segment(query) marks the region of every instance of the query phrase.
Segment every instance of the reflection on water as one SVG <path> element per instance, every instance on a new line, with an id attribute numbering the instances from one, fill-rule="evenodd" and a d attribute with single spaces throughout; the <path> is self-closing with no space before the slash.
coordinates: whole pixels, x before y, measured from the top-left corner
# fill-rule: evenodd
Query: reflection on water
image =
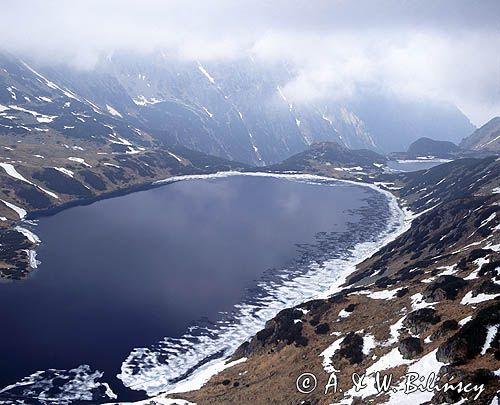
<path id="1" fill-rule="evenodd" d="M 127 391 L 115 377 L 120 371 L 121 364 L 135 347 L 147 346 L 164 338 L 181 336 L 193 322 L 202 319 L 217 321 L 220 311 L 228 311 L 245 297 L 259 278 L 304 259 L 304 247 L 314 242 L 321 251 L 322 231 L 342 234 L 347 228 L 374 209 L 373 201 L 383 201 L 382 197 L 372 190 L 356 186 L 342 184 L 331 187 L 270 178 L 233 177 L 224 179 L 183 182 L 67 210 L 39 221 L 36 232 L 43 241 L 37 254 L 42 264 L 29 280 L 0 285 L 0 307 L 3 332 L 0 336 L 0 388 L 36 371 L 52 368 L 68 370 L 87 364 L 94 370 L 101 370 L 114 391 L 130 401 L 138 396 Z M 338 242 L 324 247 L 334 253 Z M 367 226 L 367 232 L 375 232 Z"/>

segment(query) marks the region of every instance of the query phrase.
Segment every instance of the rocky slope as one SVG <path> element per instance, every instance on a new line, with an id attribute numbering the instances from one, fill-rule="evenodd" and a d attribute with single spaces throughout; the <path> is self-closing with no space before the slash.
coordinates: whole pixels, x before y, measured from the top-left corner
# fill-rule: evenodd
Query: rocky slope
<path id="1" fill-rule="evenodd" d="M 261 170 L 276 172 L 308 172 L 314 174 L 319 174 L 340 179 L 356 180 L 361 181 L 369 177 L 383 172 L 387 159 L 383 156 L 373 151 L 365 149 L 356 150 L 352 150 L 334 142 L 322 142 L 312 144 L 307 150 L 291 157 L 278 164 L 268 166 Z"/>
<path id="2" fill-rule="evenodd" d="M 407 154 L 409 158 L 425 157 L 430 156 L 441 158 L 451 158 L 455 156 L 459 151 L 459 147 L 452 142 L 446 141 L 438 141 L 425 137 L 420 138 L 414 142 L 408 147 Z"/>
<path id="3" fill-rule="evenodd" d="M 465 159 L 441 165 L 422 172 L 378 175 L 373 181 L 395 193 L 404 205 L 415 214 L 410 229 L 358 266 L 341 287 L 326 299 L 317 299 L 283 311 L 267 323 L 265 328 L 238 349 L 231 360 L 242 359 L 239 363 L 216 375 L 201 390 L 177 395 L 182 398 L 199 404 L 220 403 L 228 404 L 253 403 L 263 404 L 384 403 L 430 403 L 497 404 L 500 385 L 500 219 L 500 162 L 496 156 L 484 159 Z M 393 378 L 390 388 L 378 391 L 374 388 L 376 371 Z M 310 393 L 299 392 L 296 383 L 299 376 L 306 372 L 314 374 L 318 384 L 316 390 L 310 390 L 313 380 L 302 380 L 301 389 Z M 325 395 L 325 389 L 332 372 L 338 383 L 336 392 L 331 386 Z M 423 378 L 405 386 L 405 381 L 416 376 Z M 403 389 L 420 384 L 414 391 L 405 393 Z M 455 389 L 437 390 L 444 387 L 446 381 Z M 331 169 L 323 164 L 325 173 Z"/>
<path id="4" fill-rule="evenodd" d="M 458 109 L 439 105 L 430 106 L 423 102 L 408 103 L 395 99 L 382 103 L 375 97 L 371 106 L 378 106 L 376 115 L 367 105 L 340 101 L 334 98 L 315 103 L 297 103 L 286 97 L 286 87 L 299 73 L 286 64 L 267 65 L 250 58 L 221 63 L 181 62 L 161 52 L 143 55 L 115 53 L 101 60 L 92 70 L 82 70 L 60 65 L 54 66 L 41 65 L 9 55 L 0 55 L 0 134 L 25 134 L 30 131 L 41 136 L 48 129 L 71 137 L 91 138 L 96 141 L 107 141 L 112 133 L 108 126 L 114 126 L 117 136 L 142 145 L 147 141 L 154 141 L 168 147 L 175 143 L 216 156 L 258 165 L 272 164 L 304 150 L 313 142 L 334 141 L 352 149 L 399 150 L 400 143 L 405 147 L 413 140 L 425 134 L 444 139 L 455 139 L 469 133 L 474 128 Z M 411 113 L 422 108 L 433 114 Z M 149 139 L 145 140 L 141 133 L 147 133 Z"/>
<path id="5" fill-rule="evenodd" d="M 469 136 L 463 139 L 460 144 L 461 148 L 484 152 L 489 152 L 500 153 L 500 117 L 495 117 L 488 122 Z"/>

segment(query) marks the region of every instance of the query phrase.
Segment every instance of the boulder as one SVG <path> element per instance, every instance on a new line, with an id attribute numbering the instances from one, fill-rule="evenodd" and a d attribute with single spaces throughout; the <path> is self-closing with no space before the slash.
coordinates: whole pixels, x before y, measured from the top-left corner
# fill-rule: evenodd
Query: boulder
<path id="1" fill-rule="evenodd" d="M 278 313 L 275 317 L 266 323 L 265 328 L 258 332 L 250 342 L 243 343 L 236 351 L 232 358 L 246 357 L 258 351 L 266 346 L 276 346 L 278 350 L 286 345 L 293 344 L 297 346 L 306 346 L 309 340 L 302 334 L 303 322 L 294 322 L 302 318 L 303 312 L 293 308 L 291 309 L 286 309 Z"/>
<path id="2" fill-rule="evenodd" d="M 495 386 L 496 381 L 500 380 L 491 371 L 486 369 L 468 370 L 457 369 L 450 366 L 443 366 L 440 370 L 438 376 L 441 385 L 447 382 L 455 383 L 464 382 L 476 385 L 484 384 L 486 387 L 491 386 Z M 488 389 L 478 398 L 473 402 L 469 402 L 471 393 L 460 392 L 451 389 L 447 390 L 436 391 L 432 399 L 431 403 L 436 404 L 453 404 L 462 401 L 465 403 L 473 403 L 479 405 L 491 405 L 495 393 L 488 393 Z"/>
<path id="3" fill-rule="evenodd" d="M 475 357 L 480 353 L 486 339 L 488 326 L 495 325 L 500 323 L 500 301 L 479 311 L 475 318 L 468 322 L 457 332 L 439 347 L 436 354 L 437 359 L 442 362 L 453 364 L 463 364 Z"/>
<path id="4" fill-rule="evenodd" d="M 427 302 L 433 302 L 445 300 L 454 300 L 457 296 L 460 291 L 467 285 L 467 281 L 466 281 L 461 278 L 450 275 L 446 275 L 439 277 L 426 288 L 423 293 L 424 300 Z"/>
<path id="5" fill-rule="evenodd" d="M 499 285 L 495 283 L 491 280 L 485 280 L 475 289 L 473 290 L 472 295 L 474 297 L 480 294 L 487 294 L 489 295 L 500 294 L 500 285 Z"/>
<path id="6" fill-rule="evenodd" d="M 363 351 L 362 353 L 363 345 L 363 337 L 353 332 L 349 332 L 346 336 L 342 342 L 341 341 L 340 349 L 336 352 L 335 357 L 340 358 L 344 358 L 349 360 L 350 364 L 357 364 L 362 362 L 363 356 Z"/>
<path id="7" fill-rule="evenodd" d="M 430 337 L 430 340 L 433 341 L 445 335 L 449 332 L 455 330 L 459 329 L 459 323 L 455 320 L 445 320 L 439 327 Z"/>
<path id="8" fill-rule="evenodd" d="M 427 329 L 429 325 L 437 324 L 440 320 L 440 317 L 434 309 L 430 308 L 424 308 L 414 311 L 407 315 L 407 316 L 403 322 L 403 326 L 409 329 L 412 334 L 418 334 Z"/>
<path id="9" fill-rule="evenodd" d="M 315 333 L 318 334 L 326 334 L 329 332 L 330 328 L 328 324 L 326 323 L 322 323 L 318 325 L 317 325 L 315 329 Z"/>
<path id="10" fill-rule="evenodd" d="M 408 337 L 401 340 L 399 344 L 398 349 L 404 359 L 412 359 L 419 355 L 423 351 L 422 344 L 420 339 L 415 337 Z"/>

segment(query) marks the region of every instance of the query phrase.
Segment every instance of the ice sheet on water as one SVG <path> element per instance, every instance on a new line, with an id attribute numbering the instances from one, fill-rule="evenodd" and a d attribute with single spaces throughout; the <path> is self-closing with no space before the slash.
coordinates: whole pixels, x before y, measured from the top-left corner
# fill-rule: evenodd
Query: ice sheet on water
<path id="1" fill-rule="evenodd" d="M 57 403 L 61 405 L 69 404 L 80 401 L 102 401 L 116 398 L 116 396 L 107 384 L 100 381 L 103 375 L 101 371 L 94 371 L 87 365 L 83 365 L 74 369 L 68 370 L 57 370 L 53 369 L 36 372 L 16 383 L 10 385 L 0 390 L 0 395 L 4 398 L 8 399 L 10 397 L 14 399 L 25 398 L 30 403 L 34 400 L 40 404 L 52 404 Z"/>

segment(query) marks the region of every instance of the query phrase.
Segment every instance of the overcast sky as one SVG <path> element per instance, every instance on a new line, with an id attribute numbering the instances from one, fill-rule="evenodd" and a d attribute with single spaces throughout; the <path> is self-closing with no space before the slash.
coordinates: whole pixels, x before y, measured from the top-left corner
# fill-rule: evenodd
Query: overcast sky
<path id="1" fill-rule="evenodd" d="M 424 98 L 455 103 L 477 126 L 500 113 L 500 0 L 330 0 L 278 0 L 162 1 L 158 0 L 22 1 L 2 0 L 0 19 L 1 47 L 10 52 L 26 54 L 53 63 L 68 63 L 83 69 L 91 69 L 101 55 L 120 49 L 147 52 L 165 48 L 178 58 L 189 60 L 230 60 L 249 55 L 262 62 L 287 61 L 296 65 L 298 76 L 285 87 L 286 94 L 298 101 L 308 102 L 327 97 L 345 99 L 368 87 L 400 97 Z"/>

